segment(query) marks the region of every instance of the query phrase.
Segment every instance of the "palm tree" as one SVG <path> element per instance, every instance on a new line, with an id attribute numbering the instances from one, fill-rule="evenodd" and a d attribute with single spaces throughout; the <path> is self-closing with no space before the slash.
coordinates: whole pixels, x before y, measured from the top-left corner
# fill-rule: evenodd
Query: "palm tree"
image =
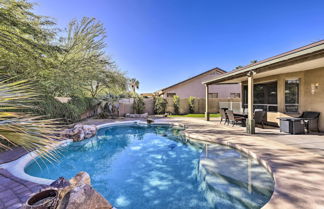
<path id="1" fill-rule="evenodd" d="M 135 93 L 136 89 L 140 88 L 139 87 L 139 81 L 137 79 L 133 78 L 129 80 L 129 84 L 133 92 Z"/>
<path id="2" fill-rule="evenodd" d="M 29 110 L 31 110 L 31 102 L 36 101 L 38 94 L 33 90 L 32 85 L 25 81 L 17 81 L 13 82 L 9 80 L 0 81 L 0 150 L 8 150 L 14 147 L 22 147 L 28 151 L 35 151 L 46 159 L 51 160 L 56 159 L 56 153 L 51 151 L 55 145 L 56 146 L 60 139 L 59 135 L 58 120 L 47 120 L 43 119 L 39 116 L 32 115 Z"/>

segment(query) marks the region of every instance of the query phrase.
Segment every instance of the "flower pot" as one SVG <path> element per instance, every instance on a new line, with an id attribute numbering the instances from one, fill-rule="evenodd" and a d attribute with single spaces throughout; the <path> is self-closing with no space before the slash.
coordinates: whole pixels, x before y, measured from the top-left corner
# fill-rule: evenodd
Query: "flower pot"
<path id="1" fill-rule="evenodd" d="M 46 189 L 39 192 L 33 195 L 27 200 L 25 209 L 54 209 L 57 207 L 59 198 L 58 192 L 56 189 L 50 188 L 51 189 Z"/>

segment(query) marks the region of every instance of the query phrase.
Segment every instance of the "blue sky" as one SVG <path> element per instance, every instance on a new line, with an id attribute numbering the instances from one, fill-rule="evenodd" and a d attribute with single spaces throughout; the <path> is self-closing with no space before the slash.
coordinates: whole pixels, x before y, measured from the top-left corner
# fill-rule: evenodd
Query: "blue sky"
<path id="1" fill-rule="evenodd" d="M 307 44 L 324 38 L 324 0 L 304 0 L 214 0 L 65 0 L 31 0 L 38 4 L 35 9 L 35 13 L 53 17 L 60 27 L 65 27 L 72 18 L 80 18 L 84 16 L 94 17 L 104 23 L 107 33 L 107 52 L 117 63 L 120 69 L 127 72 L 127 76 L 137 78 L 140 82 L 139 92 L 153 92 L 215 67 L 219 67 L 227 71 L 234 69 L 237 65 L 246 65 L 252 60 L 260 60 Z"/>

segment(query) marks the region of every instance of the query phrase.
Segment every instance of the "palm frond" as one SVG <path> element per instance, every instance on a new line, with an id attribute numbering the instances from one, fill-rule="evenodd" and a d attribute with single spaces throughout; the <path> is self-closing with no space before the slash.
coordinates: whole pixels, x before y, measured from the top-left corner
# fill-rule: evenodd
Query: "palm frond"
<path id="1" fill-rule="evenodd" d="M 35 116 L 29 113 L 32 108 L 33 108 L 29 103 L 37 100 L 39 95 L 33 89 L 33 85 L 26 80 L 21 81 L 3 80 L 0 83 L 0 149 L 10 149 L 18 146 L 22 147 L 28 151 L 35 151 L 40 155 L 50 161 L 56 160 L 57 154 L 51 151 L 57 144 L 60 140 L 60 126 L 58 120 L 54 120 L 44 119 L 40 116 Z"/>

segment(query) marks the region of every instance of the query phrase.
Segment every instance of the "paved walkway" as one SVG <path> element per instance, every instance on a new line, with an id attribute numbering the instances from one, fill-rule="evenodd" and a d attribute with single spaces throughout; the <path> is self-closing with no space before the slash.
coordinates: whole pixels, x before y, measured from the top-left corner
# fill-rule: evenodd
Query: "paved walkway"
<path id="1" fill-rule="evenodd" d="M 44 187 L 44 186 L 31 182 L 26 181 L 18 178 L 12 175 L 7 171 L 4 169 L 0 168 L 0 208 L 3 209 L 14 209 L 21 208 L 23 204 L 24 204 L 31 194 L 38 191 L 42 188 Z"/>
<path id="2" fill-rule="evenodd" d="M 20 147 L 16 148 L 13 148 L 15 149 L 5 152 L 1 152 L 0 155 L 0 164 L 2 164 L 10 162 L 19 158 L 27 153 L 28 152 L 24 149 Z"/>

